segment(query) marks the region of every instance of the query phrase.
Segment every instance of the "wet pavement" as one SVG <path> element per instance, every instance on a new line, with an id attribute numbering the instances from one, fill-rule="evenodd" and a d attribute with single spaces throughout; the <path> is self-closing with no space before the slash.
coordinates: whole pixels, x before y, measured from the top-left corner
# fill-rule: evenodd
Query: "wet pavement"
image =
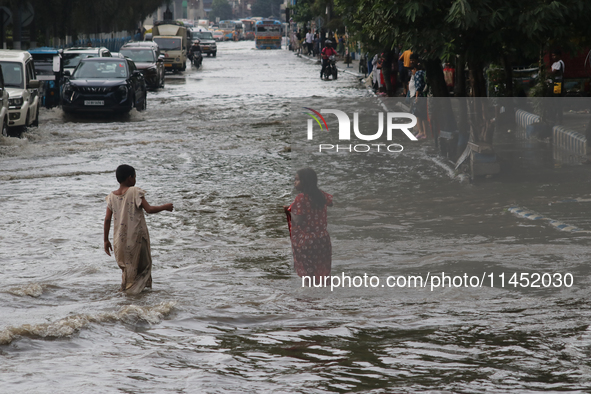
<path id="1" fill-rule="evenodd" d="M 439 164 L 432 141 L 404 142 L 405 151 L 396 155 L 306 156 L 299 160 L 293 115 L 322 97 L 335 107 L 349 99 L 381 111 L 381 105 L 354 76 L 345 73 L 336 81 L 320 81 L 319 66 L 286 51 L 256 51 L 252 42 L 220 43 L 217 58 L 204 58 L 203 69 L 168 75 L 165 89 L 148 94 L 148 111 L 121 117 L 65 117 L 60 109 L 42 110 L 40 125 L 19 138 L 0 138 L 0 201 L 4 210 L 0 230 L 0 355 L 3 367 L 0 384 L 8 392 L 91 392 L 194 393 L 447 392 L 586 391 L 590 377 L 588 233 L 562 231 L 545 220 L 531 220 L 508 211 L 517 206 L 588 231 L 589 178 L 586 166 L 555 163 L 551 149 L 544 142 L 524 141 L 507 132 L 495 140 L 505 170 L 498 177 L 463 184 Z M 304 289 L 293 271 L 289 238 L 282 207 L 293 199 L 292 177 L 300 164 L 314 165 L 320 175 L 320 187 L 335 196 L 335 206 L 329 210 L 329 229 L 333 243 L 333 276 L 377 276 L 383 285 L 389 275 L 398 278 L 396 285 Z M 102 250 L 102 227 L 106 195 L 117 187 L 113 169 L 125 162 L 137 169 L 137 186 L 146 190 L 149 204 L 175 203 L 175 211 L 147 217 L 152 244 L 154 288 L 135 297 L 118 294 L 120 270 Z M 434 287 L 434 276 L 468 277 L 467 284 Z M 409 276 L 422 276 L 425 287 L 403 286 Z M 522 286 L 523 272 L 540 286 Z"/>

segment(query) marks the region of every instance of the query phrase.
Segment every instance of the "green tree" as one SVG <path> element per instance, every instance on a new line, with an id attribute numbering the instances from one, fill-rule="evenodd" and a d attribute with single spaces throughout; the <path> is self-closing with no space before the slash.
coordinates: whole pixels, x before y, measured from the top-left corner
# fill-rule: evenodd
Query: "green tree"
<path id="1" fill-rule="evenodd" d="M 209 17 L 211 21 L 215 21 L 218 16 L 222 20 L 227 20 L 232 19 L 232 7 L 227 0 L 213 0 L 212 5 L 212 9 L 210 13 L 209 12 Z"/>
<path id="2" fill-rule="evenodd" d="M 456 95 L 487 96 L 484 72 L 486 65 L 493 63 L 505 65 L 506 84 L 511 85 L 511 62 L 516 56 L 531 55 L 538 56 L 550 47 L 556 45 L 582 48 L 589 41 L 580 37 L 588 37 L 591 29 L 586 17 L 591 10 L 591 2 L 584 0 L 524 0 L 517 2 L 506 0 L 408 0 L 402 1 L 380 0 L 335 0 L 338 11 L 343 17 L 346 26 L 357 38 L 361 38 L 377 51 L 388 51 L 399 43 L 421 56 L 426 66 L 429 83 L 435 96 L 447 96 L 440 64 L 445 60 L 457 60 L 456 68 L 460 84 Z M 492 141 L 492 131 L 486 126 L 471 132 L 473 141 Z M 486 117 L 482 108 L 472 108 L 470 112 Z M 465 68 L 470 73 L 466 76 L 462 75 Z M 468 86 L 463 86 L 464 80 L 469 80 Z"/>
<path id="3" fill-rule="evenodd" d="M 280 5 L 284 2 L 281 0 L 256 0 L 251 9 L 252 15 L 256 16 L 269 17 L 269 16 L 278 17 L 281 13 Z"/>

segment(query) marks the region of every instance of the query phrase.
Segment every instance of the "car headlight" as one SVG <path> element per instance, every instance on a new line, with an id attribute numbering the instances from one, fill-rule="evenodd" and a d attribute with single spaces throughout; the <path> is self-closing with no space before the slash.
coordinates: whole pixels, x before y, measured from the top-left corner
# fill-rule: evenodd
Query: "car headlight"
<path id="1" fill-rule="evenodd" d="M 174 60 L 177 62 L 180 62 L 180 57 L 178 57 Z"/>
<path id="2" fill-rule="evenodd" d="M 13 98 L 9 98 L 9 106 L 22 106 L 24 102 L 23 98 L 21 97 L 15 97 Z"/>

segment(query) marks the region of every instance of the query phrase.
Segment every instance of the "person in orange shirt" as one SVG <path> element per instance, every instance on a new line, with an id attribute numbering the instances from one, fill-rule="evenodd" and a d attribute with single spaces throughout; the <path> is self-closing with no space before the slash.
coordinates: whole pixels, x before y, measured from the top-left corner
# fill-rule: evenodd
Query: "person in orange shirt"
<path id="1" fill-rule="evenodd" d="M 412 52 L 410 49 L 405 51 L 400 55 L 399 60 L 403 60 L 403 64 L 399 71 L 400 73 L 400 79 L 404 89 L 404 96 L 406 96 L 408 92 L 408 84 L 410 79 L 409 76 L 411 64 L 410 58 L 412 54 Z"/>

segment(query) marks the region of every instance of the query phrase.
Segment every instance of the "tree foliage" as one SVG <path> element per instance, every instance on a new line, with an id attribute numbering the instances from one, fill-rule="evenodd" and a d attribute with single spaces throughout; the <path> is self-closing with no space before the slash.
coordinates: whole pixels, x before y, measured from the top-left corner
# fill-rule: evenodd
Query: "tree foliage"
<path id="1" fill-rule="evenodd" d="M 222 20 L 228 20 L 232 19 L 232 7 L 230 3 L 226 0 L 213 0 L 212 5 L 212 9 L 209 14 L 210 21 L 215 21 L 218 16 Z"/>
<path id="2" fill-rule="evenodd" d="M 252 15 L 257 16 L 261 16 L 266 18 L 271 16 L 275 17 L 279 17 L 281 11 L 280 7 L 283 2 L 282 0 L 256 0 L 251 9 Z"/>
<path id="3" fill-rule="evenodd" d="M 558 45 L 574 49 L 590 44 L 582 37 L 589 37 L 590 25 L 587 21 L 591 6 L 589 0 L 524 0 L 517 2 L 510 0 L 407 0 L 403 1 L 379 0 L 334 0 L 350 32 L 364 38 L 382 50 L 390 49 L 399 44 L 418 53 L 426 60 L 447 60 L 462 57 L 472 72 L 483 74 L 483 64 L 494 62 L 503 65 L 502 56 L 514 57 L 523 55 L 538 56 L 542 49 Z M 473 85 L 473 94 L 480 95 L 485 93 Z"/>
<path id="4" fill-rule="evenodd" d="M 139 24 L 151 14 L 155 12 L 162 3 L 162 0 L 49 0 L 29 0 L 35 11 L 35 18 L 34 22 L 36 30 L 43 36 L 63 37 L 67 35 L 102 33 L 125 30 L 134 31 L 138 28 Z M 4 0 L 2 4 L 12 8 L 14 16 L 18 6 L 25 3 L 21 0 Z"/>

